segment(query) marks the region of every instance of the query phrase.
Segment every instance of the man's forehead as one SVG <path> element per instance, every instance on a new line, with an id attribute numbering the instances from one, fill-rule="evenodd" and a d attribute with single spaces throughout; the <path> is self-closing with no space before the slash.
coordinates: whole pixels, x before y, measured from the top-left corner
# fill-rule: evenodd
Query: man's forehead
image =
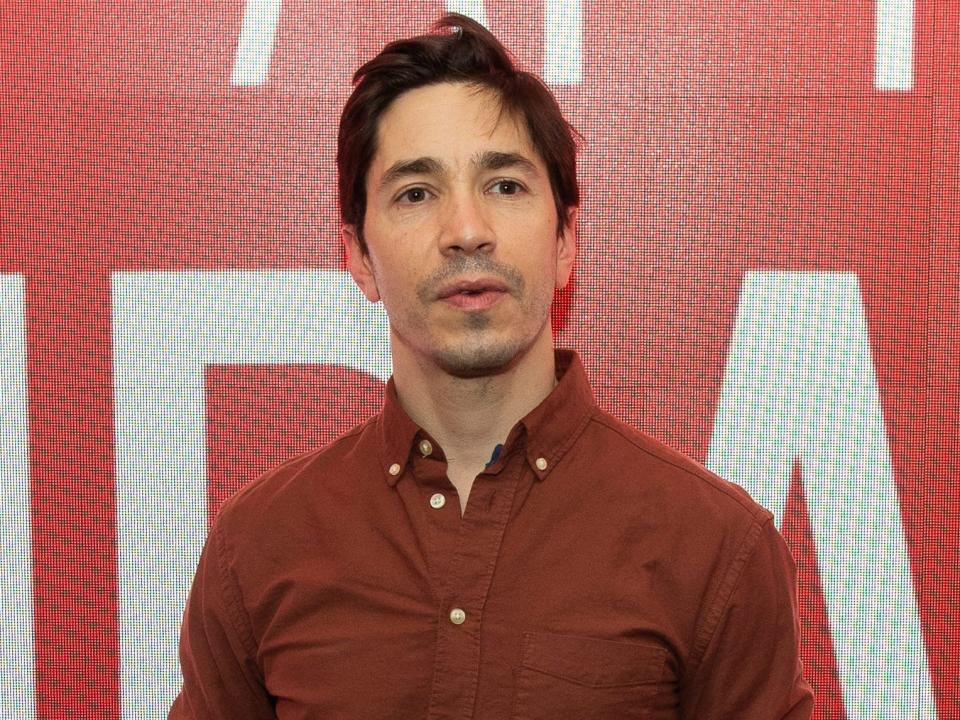
<path id="1" fill-rule="evenodd" d="M 520 116 L 501 107 L 499 96 L 494 90 L 459 84 L 445 83 L 407 91 L 391 103 L 378 122 L 372 168 L 377 167 L 381 173 L 396 163 L 412 160 L 419 157 L 431 157 L 457 164 L 476 162 L 483 153 L 514 154 L 538 161 L 525 124 Z"/>

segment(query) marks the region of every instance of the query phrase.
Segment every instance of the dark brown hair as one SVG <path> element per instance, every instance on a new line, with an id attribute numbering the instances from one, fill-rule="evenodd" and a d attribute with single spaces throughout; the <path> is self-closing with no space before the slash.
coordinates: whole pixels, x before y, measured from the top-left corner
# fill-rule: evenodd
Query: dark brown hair
<path id="1" fill-rule="evenodd" d="M 339 126 L 337 154 L 339 202 L 343 223 L 355 226 L 361 247 L 366 251 L 363 229 L 366 206 L 366 177 L 376 151 L 378 120 L 395 99 L 405 92 L 419 87 L 445 82 L 462 82 L 494 90 L 499 97 L 500 111 L 523 118 L 534 148 L 547 167 L 558 216 L 558 234 L 565 226 L 568 209 L 579 204 L 579 188 L 576 175 L 576 137 L 583 138 L 564 118 L 558 104 L 547 86 L 534 74 L 517 69 L 510 54 L 491 32 L 478 23 L 460 14 L 448 13 L 435 23 L 430 34 L 394 41 L 356 71 L 353 77 L 354 90 L 343 109 Z"/>

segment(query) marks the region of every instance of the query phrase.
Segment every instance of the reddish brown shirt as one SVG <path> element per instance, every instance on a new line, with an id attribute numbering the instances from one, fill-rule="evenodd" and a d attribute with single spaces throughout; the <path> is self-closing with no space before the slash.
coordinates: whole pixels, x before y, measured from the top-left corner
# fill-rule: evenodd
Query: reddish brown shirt
<path id="1" fill-rule="evenodd" d="M 504 720 L 732 718 L 754 720 L 810 718 L 813 697 L 800 672 L 793 561 L 769 514 L 738 487 L 720 479 L 701 466 L 597 408 L 578 356 L 557 351 L 558 387 L 512 429 L 498 458 L 475 479 L 463 517 L 439 444 L 404 414 L 390 381 L 382 412 L 325 448 L 287 463 L 246 487 L 223 506 L 203 551 L 183 622 L 180 652 L 184 683 L 171 718 L 467 719 Z"/>

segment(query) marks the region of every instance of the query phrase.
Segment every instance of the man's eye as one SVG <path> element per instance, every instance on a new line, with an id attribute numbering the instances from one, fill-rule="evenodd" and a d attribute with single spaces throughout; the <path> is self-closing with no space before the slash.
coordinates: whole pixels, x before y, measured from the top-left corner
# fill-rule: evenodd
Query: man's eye
<path id="1" fill-rule="evenodd" d="M 421 202 L 427 198 L 427 189 L 417 187 L 415 188 L 411 188 L 405 191 L 399 196 L 398 200 L 415 204 Z"/>
<path id="2" fill-rule="evenodd" d="M 493 187 L 498 194 L 515 195 L 522 189 L 518 182 L 510 180 L 498 180 Z"/>

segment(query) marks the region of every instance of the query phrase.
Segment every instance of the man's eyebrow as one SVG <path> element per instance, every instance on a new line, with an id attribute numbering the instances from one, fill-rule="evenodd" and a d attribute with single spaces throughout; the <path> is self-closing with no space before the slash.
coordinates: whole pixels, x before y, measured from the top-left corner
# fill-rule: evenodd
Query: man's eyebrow
<path id="1" fill-rule="evenodd" d="M 379 189 L 382 190 L 399 179 L 411 175 L 435 175 L 442 176 L 446 174 L 446 169 L 442 162 L 434 158 L 428 157 L 422 157 L 412 160 L 400 160 L 393 164 L 384 174 L 379 184 Z"/>
<path id="2" fill-rule="evenodd" d="M 493 170 L 515 167 L 532 174 L 536 174 L 536 166 L 534 162 L 519 153 L 511 152 L 486 151 L 473 158 L 474 165 L 482 169 Z"/>
<path id="3" fill-rule="evenodd" d="M 379 184 L 380 191 L 403 177 L 413 175 L 430 175 L 443 176 L 447 174 L 447 168 L 443 162 L 435 158 L 425 156 L 411 160 L 400 160 L 393 164 L 384 174 Z M 535 163 L 523 155 L 515 152 L 485 151 L 474 156 L 472 160 L 475 167 L 487 170 L 497 170 L 514 167 L 531 174 L 536 174 L 537 170 Z"/>

